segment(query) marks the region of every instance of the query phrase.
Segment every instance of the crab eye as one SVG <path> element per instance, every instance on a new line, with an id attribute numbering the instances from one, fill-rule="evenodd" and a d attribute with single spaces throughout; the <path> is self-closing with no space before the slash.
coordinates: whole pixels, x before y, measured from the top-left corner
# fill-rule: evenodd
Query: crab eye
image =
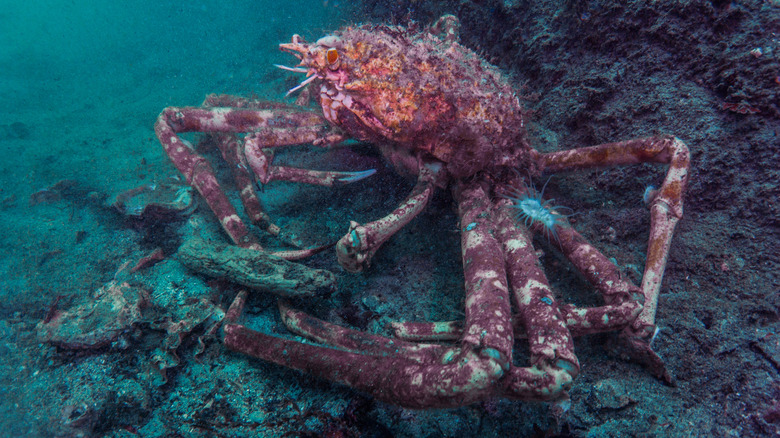
<path id="1" fill-rule="evenodd" d="M 329 48 L 326 53 L 326 58 L 328 63 L 330 67 L 335 68 L 337 68 L 337 64 L 339 60 L 339 56 L 338 51 L 334 48 Z"/>

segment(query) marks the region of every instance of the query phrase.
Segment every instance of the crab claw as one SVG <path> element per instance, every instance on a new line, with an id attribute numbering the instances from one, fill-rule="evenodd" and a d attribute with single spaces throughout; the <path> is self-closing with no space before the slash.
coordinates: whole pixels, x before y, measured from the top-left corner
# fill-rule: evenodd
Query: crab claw
<path id="1" fill-rule="evenodd" d="M 392 233 L 380 233 L 374 230 L 375 227 L 368 228 L 354 221 L 350 221 L 349 231 L 338 242 L 336 246 L 337 259 L 340 265 L 349 272 L 360 272 L 369 266 L 371 258 L 379 247 Z M 375 238 L 375 235 L 380 235 L 379 239 Z"/>
<path id="2" fill-rule="evenodd" d="M 424 209 L 431 197 L 438 182 L 445 178 L 445 173 L 440 165 L 436 164 L 420 166 L 417 184 L 410 195 L 392 212 L 383 218 L 366 224 L 360 224 L 351 220 L 348 232 L 336 243 L 336 251 L 339 264 L 346 270 L 350 272 L 359 272 L 369 267 L 371 259 L 380 246 L 414 218 Z M 362 178 L 374 173 L 370 171 L 358 172 L 357 178 Z"/>

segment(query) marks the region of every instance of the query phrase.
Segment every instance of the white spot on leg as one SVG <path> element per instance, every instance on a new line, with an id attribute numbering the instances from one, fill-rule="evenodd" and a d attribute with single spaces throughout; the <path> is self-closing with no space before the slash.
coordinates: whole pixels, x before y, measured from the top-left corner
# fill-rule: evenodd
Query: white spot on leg
<path id="1" fill-rule="evenodd" d="M 228 126 L 227 120 L 226 116 L 228 112 L 233 110 L 230 108 L 214 108 L 212 111 L 213 118 L 209 122 L 212 126 L 212 128 L 224 128 Z"/>
<path id="2" fill-rule="evenodd" d="M 497 289 L 502 291 L 506 291 L 508 290 L 505 284 L 501 281 L 497 279 L 492 282 L 492 285 Z"/>
<path id="3" fill-rule="evenodd" d="M 465 246 L 467 249 L 476 247 L 481 244 L 483 240 L 481 234 L 477 233 L 468 233 L 467 236 Z"/>
<path id="4" fill-rule="evenodd" d="M 498 275 L 496 271 L 492 270 L 481 270 L 476 273 L 476 277 L 483 279 L 491 279 L 498 278 Z"/>
<path id="5" fill-rule="evenodd" d="M 222 226 L 228 228 L 230 224 L 235 223 L 240 223 L 241 221 L 239 217 L 237 215 L 233 214 L 234 215 L 227 216 L 222 219 L 221 222 L 224 225 Z"/>
<path id="6" fill-rule="evenodd" d="M 519 239 L 511 239 L 507 241 L 506 240 L 505 246 L 506 250 L 511 251 L 509 252 L 514 251 L 527 247 L 527 242 L 523 240 Z"/>
<path id="7" fill-rule="evenodd" d="M 549 291 L 549 286 L 545 284 L 532 279 L 527 281 L 525 285 L 516 292 L 519 301 L 521 305 L 526 305 L 530 304 L 533 294 L 530 292 L 535 289 L 539 289 Z"/>

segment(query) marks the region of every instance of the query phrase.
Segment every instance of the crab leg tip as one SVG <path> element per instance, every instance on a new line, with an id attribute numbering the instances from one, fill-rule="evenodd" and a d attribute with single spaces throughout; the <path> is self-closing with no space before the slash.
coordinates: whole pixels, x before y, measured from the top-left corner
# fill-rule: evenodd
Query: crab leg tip
<path id="1" fill-rule="evenodd" d="M 376 173 L 376 169 L 367 169 L 369 170 L 354 172 L 343 172 L 342 176 L 338 177 L 338 181 L 344 183 L 349 183 L 358 181 L 368 177 Z"/>

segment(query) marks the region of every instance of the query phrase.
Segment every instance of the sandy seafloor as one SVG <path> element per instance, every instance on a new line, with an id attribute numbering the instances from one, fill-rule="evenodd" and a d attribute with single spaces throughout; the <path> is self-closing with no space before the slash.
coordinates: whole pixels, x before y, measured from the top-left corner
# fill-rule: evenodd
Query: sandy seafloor
<path id="1" fill-rule="evenodd" d="M 751 437 L 780 435 L 780 309 L 778 192 L 780 145 L 780 5 L 777 1 L 367 2 L 349 12 L 337 2 L 163 2 L 134 0 L 107 6 L 83 6 L 66 1 L 5 2 L 0 9 L 0 249 L 0 436 L 60 437 L 423 436 Z M 202 323 L 185 331 L 177 348 L 165 337 L 165 321 L 180 321 L 195 302 L 216 313 L 233 299 L 237 287 L 196 275 L 177 262 L 176 249 L 190 234 L 225 240 L 206 204 L 181 221 L 146 223 L 128 220 L 110 205 L 120 192 L 146 184 L 165 182 L 177 174 L 154 137 L 153 124 L 162 107 L 199 104 L 207 93 L 230 93 L 278 99 L 301 78 L 271 66 L 292 61 L 275 47 L 297 32 L 312 40 L 329 30 L 354 21 L 430 21 L 442 12 L 455 13 L 463 23 L 463 41 L 512 74 L 533 113 L 531 133 L 538 149 L 550 151 L 667 132 L 679 136 L 691 147 L 692 167 L 684 217 L 675 236 L 659 305 L 656 351 L 664 358 L 675 385 L 669 386 L 609 350 L 610 335 L 589 336 L 575 341 L 582 370 L 571 391 L 571 407 L 497 399 L 457 409 L 414 411 L 378 402 L 349 389 L 227 351 Z M 331 251 L 305 262 L 336 273 L 340 289 L 332 298 L 293 304 L 340 324 L 386 334 L 386 321 L 459 318 L 462 307 L 462 282 L 456 216 L 450 195 L 441 191 L 422 214 L 381 249 L 369 271 L 355 276 L 340 270 Z M 395 175 L 369 148 L 358 146 L 326 153 L 299 146 L 277 156 L 280 161 L 324 169 L 378 169 L 377 175 L 357 184 L 332 190 L 278 183 L 267 186 L 261 196 L 269 212 L 285 230 L 310 246 L 332 242 L 345 232 L 349 219 L 363 222 L 380 217 L 406 196 L 413 184 Z M 553 177 L 548 194 L 576 211 L 574 226 L 616 262 L 630 279 L 639 281 L 650 220 L 641 199 L 645 186 L 661 182 L 663 167 L 646 165 Z M 42 342 L 35 326 L 50 314 L 90 304 L 98 288 L 114 279 L 147 289 L 149 300 L 138 321 L 107 346 L 73 352 Z M 545 267 L 562 302 L 596 304 L 590 289 L 543 238 L 537 240 Z M 284 336 L 273 297 L 254 294 L 245 320 L 254 327 Z M 159 247 L 167 256 L 161 263 L 131 274 L 127 268 Z M 261 235 L 263 243 L 275 248 L 274 240 Z"/>

